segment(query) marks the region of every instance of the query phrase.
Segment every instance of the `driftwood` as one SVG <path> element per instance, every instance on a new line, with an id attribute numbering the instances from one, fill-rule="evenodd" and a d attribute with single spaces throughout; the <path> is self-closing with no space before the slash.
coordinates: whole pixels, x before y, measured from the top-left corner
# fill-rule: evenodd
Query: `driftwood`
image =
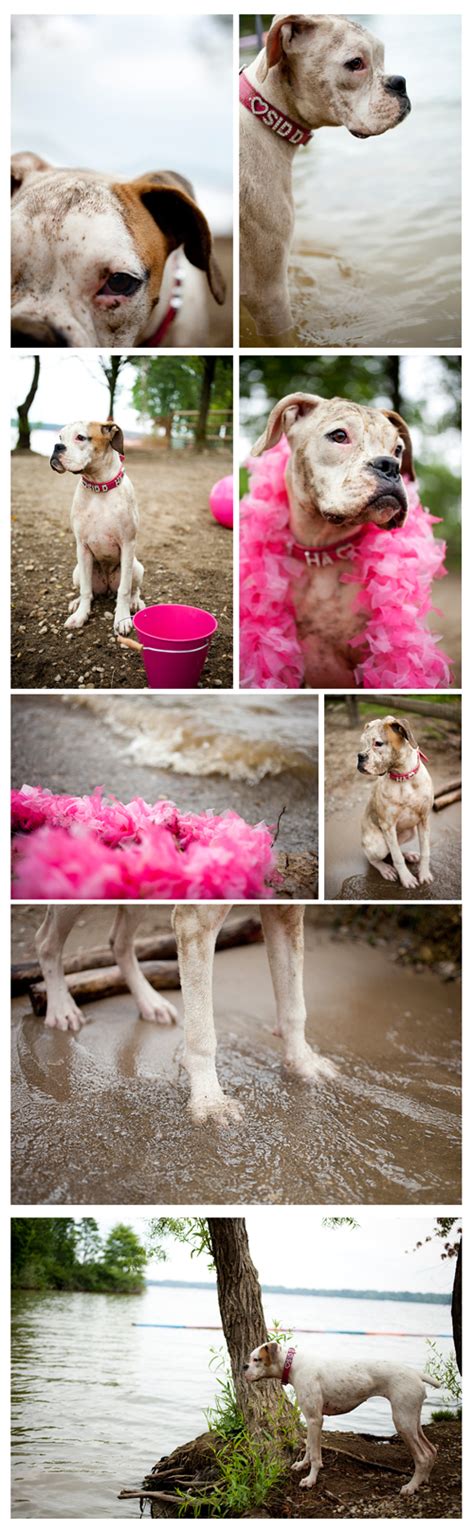
<path id="1" fill-rule="evenodd" d="M 107 968 L 99 968 L 65 976 L 68 990 L 78 1004 L 110 997 L 129 992 L 128 986 L 118 966 L 111 966 Z M 141 970 L 155 990 L 180 988 L 178 962 L 146 962 L 141 965 Z M 42 982 L 30 985 L 28 990 L 34 1014 L 41 1017 L 46 1013 L 47 997 L 46 983 Z"/>
<path id="2" fill-rule="evenodd" d="M 433 811 L 438 812 L 452 804 L 461 801 L 461 790 L 457 789 L 443 794 L 440 793 L 435 799 L 433 805 Z"/>
<path id="3" fill-rule="evenodd" d="M 436 789 L 435 794 L 435 799 L 445 795 L 447 793 L 453 791 L 460 790 L 462 785 L 460 778 L 446 783 L 442 786 Z"/>
<path id="4" fill-rule="evenodd" d="M 259 920 L 253 916 L 231 923 L 217 934 L 216 949 L 221 950 L 262 940 L 262 932 Z M 66 975 L 81 973 L 90 969 L 106 968 L 111 966 L 113 955 L 110 944 L 81 950 L 73 955 L 66 954 L 64 958 L 64 971 Z M 177 959 L 176 939 L 171 931 L 170 933 L 135 939 L 135 952 L 139 962 Z M 41 969 L 37 960 L 33 959 L 27 962 L 13 964 L 11 970 L 12 996 L 27 992 L 32 984 L 40 983 L 42 979 Z"/>

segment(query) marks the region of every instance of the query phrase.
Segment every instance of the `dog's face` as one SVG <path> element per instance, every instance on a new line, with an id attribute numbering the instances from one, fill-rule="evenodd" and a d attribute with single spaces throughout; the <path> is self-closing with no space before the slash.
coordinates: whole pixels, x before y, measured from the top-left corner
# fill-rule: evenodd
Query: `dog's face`
<path id="1" fill-rule="evenodd" d="M 291 504 L 310 518 L 320 516 L 327 521 L 350 528 L 357 524 L 372 522 L 381 527 L 393 529 L 402 526 L 407 514 L 407 495 L 402 476 L 414 477 L 410 435 L 406 424 L 398 414 L 358 405 L 342 399 L 325 400 L 314 395 L 291 394 L 279 402 L 270 415 L 266 431 L 253 448 L 254 456 L 276 444 L 284 432 L 293 451 L 285 473 Z"/>
<path id="2" fill-rule="evenodd" d="M 336 15 L 311 16 L 292 15 L 275 17 L 267 38 L 265 58 L 258 72 L 263 84 L 269 69 L 279 66 L 284 76 L 289 82 L 302 119 L 309 126 L 345 126 L 357 139 L 379 135 L 397 126 L 411 110 L 404 77 L 388 75 L 384 72 L 384 46 L 364 28 Z"/>
<path id="3" fill-rule="evenodd" d="M 282 1372 L 280 1346 L 274 1342 L 268 1342 L 258 1347 L 252 1351 L 249 1362 L 245 1364 L 243 1369 L 245 1377 L 248 1382 L 262 1381 L 279 1377 Z"/>
<path id="4" fill-rule="evenodd" d="M 165 263 L 172 250 L 181 246 L 190 262 L 206 273 L 209 286 L 217 302 L 224 301 L 225 287 L 212 251 L 211 235 L 206 220 L 196 203 L 192 186 L 180 176 L 166 172 L 149 174 L 130 182 L 118 183 L 96 172 L 54 169 L 32 154 L 18 154 L 12 160 L 12 345 L 133 347 L 149 333 L 153 312 L 159 299 Z"/>
<path id="5" fill-rule="evenodd" d="M 366 724 L 362 733 L 357 760 L 357 771 L 370 776 L 378 776 L 386 774 L 390 770 L 396 770 L 400 764 L 401 756 L 408 747 L 417 749 L 417 742 L 406 719 L 397 719 L 389 715 L 382 719 L 378 719 Z"/>
<path id="6" fill-rule="evenodd" d="M 60 431 L 50 459 L 50 468 L 59 473 L 69 472 L 79 474 L 99 465 L 110 448 L 123 454 L 123 435 L 119 426 L 113 422 L 100 423 L 79 421 L 66 426 Z"/>

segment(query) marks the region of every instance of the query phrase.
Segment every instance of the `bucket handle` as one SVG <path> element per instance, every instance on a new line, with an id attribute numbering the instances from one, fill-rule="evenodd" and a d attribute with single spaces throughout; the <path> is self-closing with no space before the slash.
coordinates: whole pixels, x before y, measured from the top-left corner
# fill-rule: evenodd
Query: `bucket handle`
<path id="1" fill-rule="evenodd" d="M 140 653 L 142 653 L 143 645 L 132 638 L 128 638 L 117 634 L 117 640 L 120 645 Z"/>
<path id="2" fill-rule="evenodd" d="M 195 652 L 200 652 L 207 648 L 213 635 L 211 634 L 203 643 L 192 648 L 182 649 L 156 648 L 147 646 L 140 643 L 133 639 L 118 635 L 118 641 L 121 646 L 126 647 L 140 653 L 147 652 L 155 654 L 164 653 L 182 655 Z"/>

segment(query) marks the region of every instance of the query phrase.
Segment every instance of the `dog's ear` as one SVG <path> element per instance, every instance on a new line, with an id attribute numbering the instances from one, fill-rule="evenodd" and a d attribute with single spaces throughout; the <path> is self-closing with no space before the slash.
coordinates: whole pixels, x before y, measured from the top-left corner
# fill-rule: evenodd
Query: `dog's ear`
<path id="1" fill-rule="evenodd" d="M 404 444 L 404 448 L 401 466 L 402 474 L 406 475 L 411 481 L 415 481 L 415 475 L 411 437 L 408 427 L 405 421 L 397 412 L 389 410 L 384 410 L 383 413 L 397 428 Z"/>
<path id="2" fill-rule="evenodd" d="M 27 176 L 33 173 L 37 173 L 45 171 L 51 168 L 49 164 L 37 155 L 28 151 L 15 153 L 11 159 L 11 196 L 13 197 L 20 187 Z"/>
<path id="3" fill-rule="evenodd" d="M 266 38 L 265 53 L 257 69 L 257 77 L 260 83 L 264 82 L 270 69 L 278 64 L 296 48 L 309 30 L 314 30 L 317 20 L 315 16 L 295 15 L 279 16 L 273 21 Z"/>
<path id="4" fill-rule="evenodd" d="M 122 429 L 113 421 L 109 421 L 101 426 L 101 431 L 104 436 L 108 438 L 114 449 L 120 454 L 124 455 L 124 441 Z"/>
<path id="5" fill-rule="evenodd" d="M 271 412 L 265 430 L 252 448 L 251 455 L 257 456 L 277 444 L 283 434 L 288 434 L 295 422 L 303 416 L 315 410 L 322 401 L 318 396 L 302 393 L 296 393 L 283 397 Z"/>
<path id="6" fill-rule="evenodd" d="M 279 1347 L 277 1342 L 268 1342 L 266 1346 L 269 1356 L 270 1363 L 273 1363 L 277 1360 Z"/>
<path id="7" fill-rule="evenodd" d="M 192 184 L 176 173 L 167 171 L 143 175 L 129 184 L 166 238 L 170 250 L 183 246 L 185 255 L 192 265 L 205 273 L 211 293 L 218 304 L 224 304 L 226 288 L 223 277 L 213 252 L 212 237 L 206 218 L 197 204 Z"/>
<path id="8" fill-rule="evenodd" d="M 394 734 L 396 734 L 400 742 L 405 741 L 409 743 L 412 748 L 418 748 L 417 741 L 408 722 L 405 718 L 394 718 L 389 720 L 389 726 Z"/>

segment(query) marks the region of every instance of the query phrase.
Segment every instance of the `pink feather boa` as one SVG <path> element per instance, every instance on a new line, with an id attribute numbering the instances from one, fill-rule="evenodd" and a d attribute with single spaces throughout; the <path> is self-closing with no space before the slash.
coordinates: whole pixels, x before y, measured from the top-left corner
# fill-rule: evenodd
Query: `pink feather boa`
<path id="1" fill-rule="evenodd" d="M 368 525 L 357 540 L 357 554 L 350 573 L 340 576 L 345 583 L 353 582 L 361 586 L 354 603 L 368 614 L 363 635 L 366 653 L 355 671 L 355 683 L 365 688 L 400 689 L 440 689 L 452 685 L 450 661 L 438 646 L 441 641 L 428 630 L 425 620 L 431 609 L 431 580 L 444 574 L 445 543 L 435 539 L 432 530 L 435 519 L 421 505 L 416 486 L 406 480 L 409 512 L 403 529 L 387 531 Z M 240 635 L 241 683 L 244 688 L 300 688 L 304 679 L 304 661 L 298 637 L 289 580 L 304 574 L 306 567 L 287 556 L 289 506 L 284 474 L 290 450 L 286 437 L 279 444 L 251 462 L 250 492 L 242 499 L 240 514 Z M 360 635 L 352 642 L 360 646 Z"/>
<path id="2" fill-rule="evenodd" d="M 210 813 L 181 814 L 172 802 L 160 801 L 151 806 L 138 797 L 127 804 L 103 798 L 99 788 L 90 796 L 56 795 L 40 787 L 25 786 L 12 794 L 13 862 L 13 897 L 20 899 L 201 899 L 265 899 L 273 896 L 278 880 L 271 831 L 266 824 L 250 825 L 233 810 L 217 817 Z"/>

